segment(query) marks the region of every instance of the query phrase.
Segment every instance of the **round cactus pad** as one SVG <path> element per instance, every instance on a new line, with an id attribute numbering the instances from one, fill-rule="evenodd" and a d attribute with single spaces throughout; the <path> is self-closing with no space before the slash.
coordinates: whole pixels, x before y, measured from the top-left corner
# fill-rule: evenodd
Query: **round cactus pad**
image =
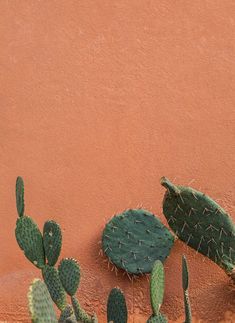
<path id="1" fill-rule="evenodd" d="M 102 249 L 112 263 L 118 267 L 130 273 L 137 274 L 147 273 L 151 272 L 153 265 L 156 260 L 160 260 L 163 262 L 169 254 L 174 242 L 174 238 L 170 231 L 162 224 L 160 220 L 151 213 L 143 209 L 130 209 L 115 216 L 107 223 L 103 232 L 102 241 Z"/>

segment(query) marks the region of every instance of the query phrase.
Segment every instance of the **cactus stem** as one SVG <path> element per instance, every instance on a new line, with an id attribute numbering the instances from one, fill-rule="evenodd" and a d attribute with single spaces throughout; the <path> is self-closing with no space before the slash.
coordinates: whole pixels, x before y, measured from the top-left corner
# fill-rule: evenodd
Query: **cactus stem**
<path id="1" fill-rule="evenodd" d="M 162 177 L 160 181 L 161 185 L 165 187 L 170 193 L 177 194 L 177 196 L 180 192 L 178 188 L 171 182 L 170 181 L 170 180 L 165 177 Z"/>

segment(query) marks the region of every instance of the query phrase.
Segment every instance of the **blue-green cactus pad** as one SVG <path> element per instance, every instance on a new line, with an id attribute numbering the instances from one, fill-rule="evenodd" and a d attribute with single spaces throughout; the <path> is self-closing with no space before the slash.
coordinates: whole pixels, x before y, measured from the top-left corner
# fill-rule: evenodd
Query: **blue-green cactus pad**
<path id="1" fill-rule="evenodd" d="M 160 260 L 163 262 L 169 254 L 174 242 L 174 238 L 170 231 L 162 224 L 160 220 L 151 213 L 143 209 L 130 209 L 113 217 L 106 225 L 102 237 L 102 249 L 112 263 L 130 273 L 137 274 L 147 273 L 151 272 L 153 265 L 156 260 Z"/>
<path id="2" fill-rule="evenodd" d="M 167 178 L 163 177 L 160 182 L 167 190 L 164 197 L 163 206 L 163 212 L 171 228 L 182 241 L 186 242 L 186 244 L 209 258 L 223 268 L 227 273 L 231 273 L 235 266 L 235 226 L 231 218 L 225 210 L 208 196 L 201 192 L 194 190 L 193 188 L 175 185 L 168 180 Z"/>
<path id="3" fill-rule="evenodd" d="M 60 227 L 55 221 L 51 220 L 45 222 L 43 230 L 43 241 L 45 253 L 45 255 L 47 259 L 50 266 L 54 266 L 56 263 L 60 254 L 62 243 L 62 235 Z"/>

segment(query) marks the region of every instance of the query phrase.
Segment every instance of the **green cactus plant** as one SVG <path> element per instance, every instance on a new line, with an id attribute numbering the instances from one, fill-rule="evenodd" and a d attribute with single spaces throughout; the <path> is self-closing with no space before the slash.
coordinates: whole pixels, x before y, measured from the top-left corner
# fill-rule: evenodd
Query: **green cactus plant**
<path id="1" fill-rule="evenodd" d="M 107 322 L 120 323 L 127 323 L 128 315 L 126 303 L 124 295 L 122 291 L 118 288 L 113 288 L 110 293 L 108 298 L 107 307 Z"/>
<path id="2" fill-rule="evenodd" d="M 204 194 L 189 187 L 177 186 L 170 182 L 167 178 L 163 177 L 160 182 L 167 190 L 164 197 L 163 204 L 163 211 L 169 225 L 178 237 L 188 245 L 209 258 L 222 268 L 235 280 L 234 274 L 235 262 L 235 227 L 228 213 L 219 205 L 209 197 Z"/>
<path id="3" fill-rule="evenodd" d="M 191 323 L 192 321 L 191 308 L 190 304 L 188 288 L 189 284 L 189 277 L 187 262 L 185 255 L 182 258 L 182 282 L 184 298 L 185 314 L 185 322 L 183 323 Z"/>
<path id="4" fill-rule="evenodd" d="M 68 305 L 66 297 L 66 292 L 71 296 L 71 300 L 73 307 L 73 314 L 66 318 L 65 322 L 73 322 L 77 319 L 79 322 L 92 323 L 97 321 L 96 316 L 91 317 L 83 310 L 75 296 L 75 294 L 78 288 L 80 277 L 80 270 L 76 260 L 69 258 L 63 259 L 60 263 L 59 268 L 54 268 L 60 254 L 62 243 L 62 236 L 60 226 L 54 221 L 48 221 L 44 224 L 43 233 L 43 237 L 36 223 L 29 217 L 24 214 L 24 183 L 22 178 L 18 177 L 16 181 L 16 201 L 19 218 L 17 219 L 15 233 L 17 242 L 27 258 L 37 267 L 41 269 L 43 278 L 52 299 L 61 312 L 60 322 L 68 313 Z"/>
<path id="5" fill-rule="evenodd" d="M 67 305 L 66 307 L 61 313 L 58 323 L 75 323 L 77 322 L 76 318 L 74 314 L 73 307 L 71 305 Z"/>
<path id="6" fill-rule="evenodd" d="M 22 177 L 17 177 L 16 184 L 16 202 L 17 210 L 19 217 L 23 216 L 24 214 L 24 183 Z"/>
<path id="7" fill-rule="evenodd" d="M 65 290 L 70 296 L 74 296 L 78 288 L 80 280 L 80 270 L 79 265 L 75 259 L 69 258 L 64 258 L 66 259 L 62 259 L 58 267 L 59 274 L 60 280 Z"/>
<path id="8" fill-rule="evenodd" d="M 163 265 L 161 261 L 157 260 L 154 264 L 154 265 L 151 272 L 150 285 L 150 296 L 152 311 L 153 313 L 148 320 L 147 323 L 151 323 L 155 322 L 158 323 L 163 323 L 167 322 L 167 318 L 161 313 L 160 312 L 160 308 L 162 304 L 164 295 L 165 278 Z"/>
<path id="9" fill-rule="evenodd" d="M 59 257 L 62 245 L 62 235 L 60 227 L 56 222 L 51 220 L 52 221 L 46 221 L 44 225 L 43 232 L 43 242 L 45 253 L 46 258 L 50 266 L 54 266 L 56 263 Z"/>
<path id="10" fill-rule="evenodd" d="M 162 224 L 160 220 L 151 213 L 143 209 L 130 209 L 113 217 L 106 225 L 103 231 L 102 240 L 102 249 L 112 263 L 118 267 L 130 273 L 137 274 L 147 273 L 151 272 L 153 265 L 156 260 L 164 261 L 169 254 L 174 242 L 174 238 L 170 231 Z"/>
<path id="11" fill-rule="evenodd" d="M 31 314 L 32 322 L 35 323 L 57 323 L 57 321 L 55 311 L 53 307 L 53 303 L 47 288 L 45 284 L 39 279 L 35 279 L 31 285 L 30 286 L 28 294 L 29 310 Z"/>

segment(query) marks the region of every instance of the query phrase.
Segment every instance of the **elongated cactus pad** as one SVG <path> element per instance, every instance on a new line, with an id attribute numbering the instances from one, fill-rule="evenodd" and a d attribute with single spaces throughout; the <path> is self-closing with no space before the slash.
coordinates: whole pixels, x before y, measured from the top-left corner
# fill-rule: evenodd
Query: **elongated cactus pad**
<path id="1" fill-rule="evenodd" d="M 106 224 L 102 237 L 102 249 L 112 263 L 130 273 L 139 274 L 151 272 L 153 265 L 156 260 L 164 261 L 169 254 L 174 242 L 174 237 L 166 227 L 162 224 L 160 220 L 151 213 L 143 209 L 131 209 L 115 216 Z"/>
<path id="2" fill-rule="evenodd" d="M 126 303 L 124 295 L 122 291 L 118 288 L 113 288 L 110 293 L 108 298 L 107 309 L 107 320 L 108 322 L 119 323 L 126 323 L 127 321 L 128 315 Z"/>
<path id="3" fill-rule="evenodd" d="M 42 271 L 43 277 L 48 289 L 52 299 L 60 310 L 63 311 L 65 308 L 67 304 L 66 303 L 66 294 L 60 280 L 58 270 L 55 268 L 48 265 L 45 265 L 45 266 Z"/>
<path id="4" fill-rule="evenodd" d="M 43 268 L 45 264 L 45 258 L 43 244 L 42 236 L 40 231 L 37 226 L 37 225 L 30 217 L 26 216 L 21 216 L 21 217 L 17 219 L 15 233 L 16 239 L 20 248 L 24 251 L 25 256 L 36 266 L 39 268 Z"/>
<path id="5" fill-rule="evenodd" d="M 167 323 L 168 321 L 167 317 L 164 315 L 160 313 L 156 314 L 158 315 L 152 315 L 147 321 L 147 323 Z"/>
<path id="6" fill-rule="evenodd" d="M 162 304 L 164 295 L 164 287 L 165 282 L 164 271 L 163 263 L 162 265 L 161 261 L 157 260 L 154 264 L 151 274 L 150 287 L 150 295 L 152 310 L 155 317 L 159 314 L 160 308 Z"/>
<path id="7" fill-rule="evenodd" d="M 62 243 L 62 235 L 60 227 L 55 221 L 51 220 L 45 222 L 43 230 L 43 242 L 45 251 L 45 255 L 47 259 L 50 266 L 54 266 L 56 263 L 60 254 Z"/>
<path id="8" fill-rule="evenodd" d="M 45 284 L 40 280 L 39 279 L 35 279 L 31 285 L 28 293 L 29 309 L 31 314 L 32 322 L 35 323 L 57 323 L 58 321 L 57 322 L 55 311 L 53 307 L 53 303 L 47 288 Z"/>
<path id="9" fill-rule="evenodd" d="M 80 279 L 80 269 L 78 264 L 76 260 L 71 258 L 64 258 L 60 263 L 58 268 L 60 280 L 66 292 L 71 296 L 73 296 L 76 292 L 78 288 Z"/>
<path id="10" fill-rule="evenodd" d="M 163 203 L 163 211 L 169 225 L 179 238 L 197 251 L 208 257 L 220 266 L 229 274 L 231 273 L 235 265 L 235 227 L 229 215 L 213 200 L 204 194 L 189 187 L 177 186 L 171 183 L 168 179 L 163 177 L 161 180 L 161 184 L 167 189 Z"/>
<path id="11" fill-rule="evenodd" d="M 189 285 L 188 270 L 186 258 L 184 255 L 182 258 L 182 283 L 184 296 L 185 314 L 185 323 L 191 323 L 192 321 L 191 309 L 189 297 L 188 287 Z"/>
<path id="12" fill-rule="evenodd" d="M 16 202 L 17 210 L 18 214 L 20 217 L 24 215 L 24 207 L 25 209 L 24 200 L 24 183 L 22 178 L 21 177 L 17 177 L 16 184 Z"/>

